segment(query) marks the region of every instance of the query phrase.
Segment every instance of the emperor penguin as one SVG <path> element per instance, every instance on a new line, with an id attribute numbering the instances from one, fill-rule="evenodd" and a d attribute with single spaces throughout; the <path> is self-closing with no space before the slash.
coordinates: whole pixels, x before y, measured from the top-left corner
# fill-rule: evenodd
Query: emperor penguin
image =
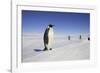
<path id="1" fill-rule="evenodd" d="M 44 38 L 43 36 L 44 43 L 44 47 L 43 51 L 49 50 L 53 50 L 52 49 L 54 38 L 53 26 L 55 25 L 49 24 L 44 33 Z"/>

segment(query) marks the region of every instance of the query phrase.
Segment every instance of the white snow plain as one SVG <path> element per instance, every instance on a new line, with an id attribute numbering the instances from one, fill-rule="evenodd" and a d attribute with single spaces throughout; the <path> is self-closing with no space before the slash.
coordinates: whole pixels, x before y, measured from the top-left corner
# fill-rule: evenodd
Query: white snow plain
<path id="1" fill-rule="evenodd" d="M 27 35 L 29 36 L 23 35 L 22 38 L 22 51 L 21 49 L 22 55 L 21 54 L 22 58 L 22 62 L 26 63 L 27 62 L 38 62 L 53 61 L 60 61 L 75 60 L 87 60 L 85 59 L 89 60 L 90 56 L 90 42 L 87 38 L 89 37 L 85 35 L 82 35 L 82 39 L 80 41 L 79 36 L 80 35 L 75 36 L 71 36 L 71 40 L 68 40 L 67 36 L 65 37 L 60 37 L 62 36 L 58 37 L 56 36 L 54 39 L 54 43 L 53 48 L 52 50 L 42 51 L 41 50 L 45 49 L 44 48 L 43 39 L 43 37 L 39 37 L 42 35 Z M 35 51 L 35 50 L 39 50 L 39 51 Z"/>

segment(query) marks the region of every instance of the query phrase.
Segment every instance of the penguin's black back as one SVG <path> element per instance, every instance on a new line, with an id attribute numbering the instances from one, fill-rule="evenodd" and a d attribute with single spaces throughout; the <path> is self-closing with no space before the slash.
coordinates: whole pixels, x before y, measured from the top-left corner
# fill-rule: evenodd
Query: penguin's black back
<path id="1" fill-rule="evenodd" d="M 44 38 L 44 46 L 46 43 L 47 45 L 49 41 L 48 38 L 49 28 L 48 27 L 45 31 L 44 36 L 43 40 Z"/>

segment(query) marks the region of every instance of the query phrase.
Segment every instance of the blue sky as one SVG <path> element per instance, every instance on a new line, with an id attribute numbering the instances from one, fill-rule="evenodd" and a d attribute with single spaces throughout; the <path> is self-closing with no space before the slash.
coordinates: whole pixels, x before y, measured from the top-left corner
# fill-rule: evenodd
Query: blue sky
<path id="1" fill-rule="evenodd" d="M 55 25 L 54 28 L 54 32 L 59 34 L 63 33 L 61 34 L 65 33 L 68 34 L 66 33 L 71 34 L 69 33 L 73 34 L 76 33 L 80 34 L 85 33 L 89 33 L 90 31 L 90 14 L 88 13 L 77 13 L 73 12 L 75 13 L 69 12 L 56 12 L 40 11 L 36 11 L 26 10 L 22 10 L 22 32 L 25 33 L 43 33 L 48 25 L 48 24 L 52 24 Z"/>

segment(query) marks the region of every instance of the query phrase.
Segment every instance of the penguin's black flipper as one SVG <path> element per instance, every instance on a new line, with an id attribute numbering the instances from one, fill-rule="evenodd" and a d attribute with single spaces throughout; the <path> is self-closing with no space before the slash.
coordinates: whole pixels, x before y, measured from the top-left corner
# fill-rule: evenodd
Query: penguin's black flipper
<path id="1" fill-rule="evenodd" d="M 43 39 L 44 41 L 44 46 L 46 43 L 47 45 L 49 41 L 48 40 L 48 34 L 49 30 L 48 27 L 45 31 Z"/>

